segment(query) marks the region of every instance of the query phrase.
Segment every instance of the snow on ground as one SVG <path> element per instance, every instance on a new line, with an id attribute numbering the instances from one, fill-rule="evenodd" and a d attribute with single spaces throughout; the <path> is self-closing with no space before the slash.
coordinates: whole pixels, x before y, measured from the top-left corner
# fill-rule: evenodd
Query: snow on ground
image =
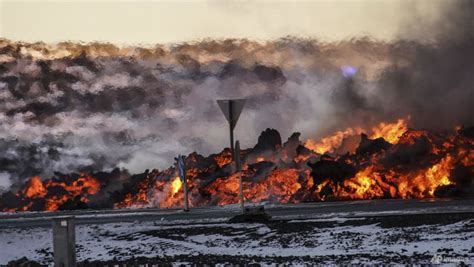
<path id="1" fill-rule="evenodd" d="M 268 258 L 279 257 L 320 257 L 320 262 L 329 263 L 340 262 L 344 260 L 354 263 L 365 262 L 400 263 L 400 258 L 415 258 L 423 263 L 429 263 L 433 256 L 440 255 L 449 260 L 460 260 L 474 265 L 474 220 L 470 215 L 437 223 L 438 217 L 417 218 L 413 216 L 403 220 L 389 217 L 363 218 L 345 218 L 337 217 L 318 220 L 306 220 L 274 221 L 264 224 L 257 223 L 247 224 L 229 224 L 219 220 L 196 223 L 182 222 L 143 222 L 115 223 L 95 225 L 80 225 L 76 227 L 77 254 L 78 261 L 93 260 L 125 260 L 135 257 L 177 257 L 181 255 L 220 255 L 246 257 L 255 256 Z M 25 256 L 44 264 L 52 264 L 52 232 L 50 228 L 38 228 L 28 229 L 8 228 L 0 230 L 0 264 L 5 264 L 11 261 Z M 419 220 L 423 221 L 414 224 L 411 220 Z"/>

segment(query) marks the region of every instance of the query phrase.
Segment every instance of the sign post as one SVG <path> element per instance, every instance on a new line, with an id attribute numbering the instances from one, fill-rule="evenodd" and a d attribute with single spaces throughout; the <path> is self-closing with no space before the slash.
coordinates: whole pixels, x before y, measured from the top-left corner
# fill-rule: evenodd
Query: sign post
<path id="1" fill-rule="evenodd" d="M 178 157 L 174 159 L 176 160 L 180 178 L 183 184 L 184 202 L 184 211 L 189 211 L 188 196 L 188 192 L 186 175 L 184 159 L 185 157 L 181 155 L 178 155 Z"/>
<path id="2" fill-rule="evenodd" d="M 217 102 L 219 106 L 224 114 L 226 118 L 229 123 L 230 141 L 230 144 L 231 154 L 234 155 L 234 138 L 233 131 L 235 127 L 239 117 L 242 111 L 245 104 L 246 99 L 230 99 L 226 100 L 217 100 Z"/>
<path id="3" fill-rule="evenodd" d="M 240 202 L 243 215 L 245 212 L 244 199 L 243 190 L 242 173 L 240 151 L 240 145 L 238 139 L 235 144 L 235 153 L 234 157 L 236 165 L 236 169 L 238 173 L 239 179 L 239 188 Z"/>

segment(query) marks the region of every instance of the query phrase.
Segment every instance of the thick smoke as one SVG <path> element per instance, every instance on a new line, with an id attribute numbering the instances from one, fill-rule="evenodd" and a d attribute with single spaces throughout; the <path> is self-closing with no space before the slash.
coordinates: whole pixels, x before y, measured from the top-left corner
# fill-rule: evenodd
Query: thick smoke
<path id="1" fill-rule="evenodd" d="M 132 172 L 142 172 L 145 168 L 167 168 L 176 154 L 196 151 L 203 154 L 219 151 L 228 144 L 227 124 L 216 103 L 216 99 L 243 97 L 248 98 L 244 111 L 236 129 L 236 136 L 245 147 L 254 143 L 260 132 L 266 128 L 277 128 L 285 137 L 296 131 L 302 132 L 302 138 L 318 138 L 333 131 L 353 126 L 369 126 L 376 122 L 410 117 L 410 127 L 449 128 L 463 124 L 474 125 L 474 100 L 471 75 L 474 69 L 472 2 L 461 2 L 447 11 L 440 28 L 438 24 L 430 28 L 436 31 L 436 43 L 430 44 L 402 41 L 391 43 L 378 42 L 368 38 L 332 43 L 323 43 L 313 39 L 288 38 L 262 43 L 245 40 L 206 40 L 201 42 L 151 47 L 120 47 L 109 44 L 60 43 L 55 45 L 22 43 L 0 40 L 0 147 L 0 188 L 7 187 L 33 175 L 50 176 L 55 172 L 99 171 L 120 167 L 128 168 Z"/>
<path id="2" fill-rule="evenodd" d="M 396 116 L 401 113 L 410 114 L 412 118 L 412 123 L 418 127 L 433 129 L 465 124 L 474 125 L 474 84 L 472 76 L 474 69 L 474 29 L 474 1 L 457 1 L 446 4 L 446 10 L 436 23 L 424 27 L 424 33 L 420 30 L 419 34 L 426 34 L 433 33 L 435 42 L 432 46 L 422 46 L 412 43 L 406 43 L 399 46 L 410 46 L 414 49 L 407 56 L 407 63 L 401 64 L 402 60 L 395 55 L 390 56 L 395 64 L 384 70 L 377 87 L 384 92 L 381 103 L 385 106 L 384 110 L 387 115 Z M 408 21 L 414 26 L 418 21 Z"/>

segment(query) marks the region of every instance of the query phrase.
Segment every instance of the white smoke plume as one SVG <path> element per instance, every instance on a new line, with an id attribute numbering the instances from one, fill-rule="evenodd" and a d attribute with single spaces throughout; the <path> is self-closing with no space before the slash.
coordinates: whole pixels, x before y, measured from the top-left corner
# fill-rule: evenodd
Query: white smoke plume
<path id="1" fill-rule="evenodd" d="M 403 41 L 392 43 L 378 42 L 369 38 L 345 41 L 338 43 L 324 43 L 314 39 L 288 38 L 261 43 L 248 40 L 205 40 L 200 42 L 150 47 L 124 47 L 99 43 L 83 44 L 66 42 L 57 44 L 27 43 L 0 40 L 0 146 L 2 153 L 0 157 L 0 186 L 5 188 L 33 175 L 50 176 L 57 172 L 97 171 L 120 167 L 126 168 L 133 172 L 141 172 L 147 168 L 164 168 L 170 165 L 174 156 L 195 151 L 205 154 L 219 151 L 228 145 L 227 124 L 216 103 L 216 99 L 243 97 L 248 99 L 235 133 L 244 147 L 253 145 L 260 132 L 268 127 L 278 129 L 285 137 L 296 131 L 302 132 L 302 138 L 318 138 L 333 131 L 353 126 L 369 126 L 377 122 L 410 116 L 412 127 L 435 128 L 439 129 L 474 123 L 474 100 L 471 75 L 474 70 L 473 32 L 469 31 L 459 34 L 466 27 L 472 30 L 472 4 L 461 2 L 446 14 L 457 15 L 451 21 L 457 28 L 444 27 L 436 44 L 421 44 Z"/>

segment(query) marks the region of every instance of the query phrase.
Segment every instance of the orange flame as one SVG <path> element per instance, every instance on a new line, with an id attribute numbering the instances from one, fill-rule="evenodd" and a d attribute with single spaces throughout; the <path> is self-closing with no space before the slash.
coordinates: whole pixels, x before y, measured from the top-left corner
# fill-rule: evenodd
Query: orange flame
<path id="1" fill-rule="evenodd" d="M 400 119 L 395 123 L 381 123 L 377 126 L 372 128 L 372 135 L 369 137 L 372 139 L 380 138 L 381 137 L 391 144 L 396 144 L 399 140 L 402 135 L 408 130 L 406 120 L 402 119 Z"/>
<path id="2" fill-rule="evenodd" d="M 28 198 L 43 197 L 47 194 L 47 191 L 42 182 L 39 176 L 32 176 L 30 180 L 26 189 L 25 189 L 23 194 Z"/>
<path id="3" fill-rule="evenodd" d="M 323 138 L 318 142 L 312 139 L 308 139 L 303 146 L 319 154 L 330 153 L 334 152 L 334 150 L 340 147 L 344 139 L 350 136 L 358 135 L 366 131 L 359 127 L 355 128 L 348 128 L 343 131 L 336 131 L 333 135 L 327 136 Z M 396 123 L 386 123 L 382 122 L 378 125 L 372 128 L 372 133 L 370 136 L 371 139 L 375 139 L 381 137 L 385 139 L 388 143 L 396 144 L 400 138 L 408 129 L 406 120 L 402 119 L 398 119 Z"/>
<path id="4" fill-rule="evenodd" d="M 383 174 L 374 170 L 375 166 L 370 166 L 357 173 L 354 178 L 344 181 L 344 186 L 337 189 L 336 197 L 344 199 L 364 199 L 381 198 L 385 196 L 384 192 L 390 192 L 390 197 L 409 198 L 427 198 L 434 197 L 435 190 L 441 186 L 449 185 L 453 183 L 450 179 L 449 175 L 453 165 L 453 160 L 451 156 L 447 156 L 429 168 L 416 174 L 411 173 L 401 174 L 397 174 L 393 171 L 389 171 Z M 397 185 L 394 188 L 391 184 Z"/>
<path id="5" fill-rule="evenodd" d="M 180 177 L 174 177 L 176 178 L 172 181 L 171 186 L 171 195 L 175 195 L 180 189 L 182 185 L 182 183 Z"/>
<path id="6" fill-rule="evenodd" d="M 359 172 L 352 179 L 344 181 L 344 191 L 339 192 L 340 197 L 344 198 L 357 199 L 367 199 L 378 198 L 383 197 L 384 194 L 377 182 L 379 179 L 379 174 L 373 171 L 373 167 L 369 167 Z"/>
<path id="7" fill-rule="evenodd" d="M 305 143 L 304 146 L 309 149 L 317 153 L 322 154 L 328 152 L 332 152 L 341 145 L 343 140 L 348 137 L 354 135 L 359 134 L 363 131 L 358 128 L 356 129 L 348 128 L 344 131 L 338 131 L 334 134 L 323 138 L 318 142 L 312 139 L 308 139 Z"/>

